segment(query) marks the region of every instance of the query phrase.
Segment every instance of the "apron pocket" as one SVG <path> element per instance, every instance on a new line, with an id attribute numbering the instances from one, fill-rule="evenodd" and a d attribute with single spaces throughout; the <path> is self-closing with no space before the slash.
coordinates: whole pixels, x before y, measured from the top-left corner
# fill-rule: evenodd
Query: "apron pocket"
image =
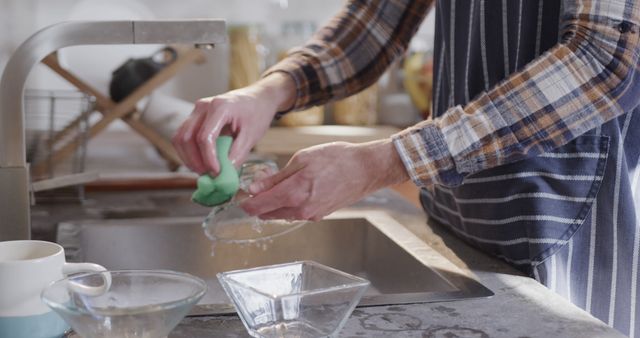
<path id="1" fill-rule="evenodd" d="M 459 187 L 449 188 L 437 186 L 433 191 L 422 190 L 422 202 L 429 216 L 447 225 L 464 239 L 483 250 L 496 255 L 516 265 L 529 266 L 542 262 L 565 244 L 583 223 L 595 199 L 603 178 L 608 151 L 608 137 L 599 135 L 583 135 L 551 152 L 468 176 Z"/>

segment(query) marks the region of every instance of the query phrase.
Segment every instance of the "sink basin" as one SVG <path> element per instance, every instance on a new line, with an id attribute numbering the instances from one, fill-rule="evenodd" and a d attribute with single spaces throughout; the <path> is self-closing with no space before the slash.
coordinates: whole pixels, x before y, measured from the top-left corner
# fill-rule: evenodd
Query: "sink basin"
<path id="1" fill-rule="evenodd" d="M 259 244 L 243 245 L 219 243 L 215 245 L 215 255 L 212 255 L 212 242 L 203 234 L 201 217 L 177 218 L 131 219 L 80 221 L 60 224 L 58 231 L 58 242 L 65 247 L 69 261 L 88 261 L 102 265 L 111 270 L 142 269 L 167 269 L 189 273 L 204 279 L 209 286 L 209 291 L 190 314 L 223 314 L 235 312 L 216 277 L 219 272 L 305 260 L 314 261 L 369 280 L 371 284 L 359 305 L 384 305 L 442 301 L 491 296 L 493 293 L 447 260 L 387 214 L 380 211 L 345 211 L 335 213 L 320 222 L 311 222 L 291 232 Z"/>

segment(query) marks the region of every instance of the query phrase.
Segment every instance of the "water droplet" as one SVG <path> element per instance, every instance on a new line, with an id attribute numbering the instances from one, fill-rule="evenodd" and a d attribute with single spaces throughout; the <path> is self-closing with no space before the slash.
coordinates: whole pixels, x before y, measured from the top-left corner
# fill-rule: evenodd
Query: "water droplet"
<path id="1" fill-rule="evenodd" d="M 212 240 L 211 245 L 211 251 L 210 256 L 213 257 L 215 256 L 215 251 L 217 242 L 214 238 L 214 240 Z"/>
<path id="2" fill-rule="evenodd" d="M 258 233 L 262 233 L 263 230 L 262 225 L 263 220 L 262 222 L 258 217 L 254 218 L 251 225 L 252 229 Z"/>

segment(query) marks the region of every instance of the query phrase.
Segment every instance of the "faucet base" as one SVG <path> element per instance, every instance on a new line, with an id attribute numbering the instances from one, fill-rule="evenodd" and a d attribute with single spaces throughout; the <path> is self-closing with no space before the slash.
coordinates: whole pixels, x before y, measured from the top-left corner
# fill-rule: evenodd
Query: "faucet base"
<path id="1" fill-rule="evenodd" d="M 30 239 L 30 203 L 29 188 L 30 186 L 28 168 L 24 167 L 6 167 L 0 169 L 0 187 L 5 192 L 0 194 L 0 241 Z"/>

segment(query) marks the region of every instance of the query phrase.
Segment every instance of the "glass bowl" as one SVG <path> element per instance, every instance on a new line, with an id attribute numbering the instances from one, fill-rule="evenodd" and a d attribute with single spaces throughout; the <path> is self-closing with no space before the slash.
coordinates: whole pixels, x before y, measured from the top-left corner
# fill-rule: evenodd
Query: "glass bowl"
<path id="1" fill-rule="evenodd" d="M 254 337 L 332 337 L 338 334 L 370 283 L 366 280 L 311 261 L 297 262 L 219 273 L 218 278 L 225 291 L 232 301 L 249 334 Z"/>
<path id="2" fill-rule="evenodd" d="M 225 204 L 214 207 L 210 213 L 205 219 L 202 225 L 206 236 L 214 243 L 241 244 L 257 244 L 272 240 L 277 237 L 281 236 L 297 229 L 309 223 L 305 221 L 275 220 L 262 220 L 257 217 L 246 214 L 240 206 L 241 202 L 237 201 L 232 201 Z"/>
<path id="3" fill-rule="evenodd" d="M 80 274 L 69 277 L 50 284 L 42 293 L 42 300 L 65 320 L 77 334 L 86 338 L 109 338 L 142 337 L 155 338 L 166 337 L 173 328 L 182 320 L 207 291 L 206 282 L 189 274 L 160 270 L 131 270 L 129 271 L 114 271 Z M 111 285 L 103 294 L 92 296 L 78 291 L 77 285 L 91 287 L 101 286 L 111 275 Z"/>
<path id="4" fill-rule="evenodd" d="M 246 161 L 242 166 L 239 173 L 240 179 L 240 190 L 229 202 L 213 207 L 211 211 L 202 224 L 205 233 L 213 243 L 220 242 L 234 244 L 250 244 L 263 242 L 288 233 L 306 224 L 306 221 L 290 220 L 261 220 L 257 217 L 246 214 L 240 206 L 242 202 L 251 197 L 247 190 L 252 182 L 274 174 L 279 170 L 274 161 L 264 160 Z"/>

